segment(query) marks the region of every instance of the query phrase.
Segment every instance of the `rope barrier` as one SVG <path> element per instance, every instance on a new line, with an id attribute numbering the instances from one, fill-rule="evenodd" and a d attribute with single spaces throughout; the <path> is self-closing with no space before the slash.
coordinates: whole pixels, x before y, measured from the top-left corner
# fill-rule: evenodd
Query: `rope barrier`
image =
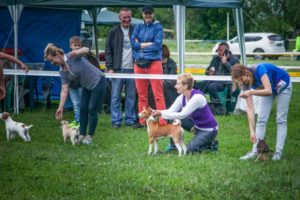
<path id="1" fill-rule="evenodd" d="M 148 74 L 134 74 L 114 73 L 104 73 L 107 79 L 108 78 L 121 78 L 142 79 L 158 79 L 171 80 L 175 80 L 177 79 L 177 75 L 168 75 Z M 31 70 L 27 72 L 27 73 L 22 70 L 21 70 L 4 69 L 4 74 L 7 75 L 14 75 L 35 76 L 42 76 L 59 77 L 59 72 L 57 71 L 51 71 Z M 195 81 L 196 80 L 204 80 L 223 81 L 231 81 L 231 76 L 211 76 L 197 75 L 193 75 Z M 291 77 L 291 81 L 294 82 L 300 82 L 300 77 Z"/>

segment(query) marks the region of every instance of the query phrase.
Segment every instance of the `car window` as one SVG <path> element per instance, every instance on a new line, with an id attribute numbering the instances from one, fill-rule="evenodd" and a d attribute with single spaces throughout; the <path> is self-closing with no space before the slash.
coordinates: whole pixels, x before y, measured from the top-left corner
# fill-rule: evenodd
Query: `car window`
<path id="1" fill-rule="evenodd" d="M 282 41 L 283 39 L 284 38 L 280 35 L 272 35 L 268 36 L 268 39 L 274 41 Z"/>
<path id="2" fill-rule="evenodd" d="M 254 42 L 258 41 L 262 39 L 262 37 L 258 36 L 246 36 L 245 38 L 245 42 Z"/>

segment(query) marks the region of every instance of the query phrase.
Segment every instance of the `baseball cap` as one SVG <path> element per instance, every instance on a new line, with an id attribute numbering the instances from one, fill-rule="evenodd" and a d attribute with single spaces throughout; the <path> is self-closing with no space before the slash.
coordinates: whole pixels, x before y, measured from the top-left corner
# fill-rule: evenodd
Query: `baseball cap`
<path id="1" fill-rule="evenodd" d="M 154 11 L 153 7 L 151 6 L 153 5 L 145 5 L 142 10 L 143 13 L 148 12 L 153 13 Z"/>

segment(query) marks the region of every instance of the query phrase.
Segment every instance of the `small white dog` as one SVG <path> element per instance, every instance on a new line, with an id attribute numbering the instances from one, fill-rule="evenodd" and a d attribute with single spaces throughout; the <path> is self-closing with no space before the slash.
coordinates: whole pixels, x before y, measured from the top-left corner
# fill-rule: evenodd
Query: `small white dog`
<path id="1" fill-rule="evenodd" d="M 0 119 L 4 120 L 6 128 L 7 138 L 8 141 L 15 138 L 15 132 L 19 132 L 18 133 L 24 140 L 25 141 L 30 141 L 31 139 L 29 133 L 29 129 L 34 126 L 32 125 L 30 125 L 28 126 L 23 123 L 21 123 L 13 121 L 10 114 L 6 112 L 5 112 L 1 114 L 0 115 Z"/>
<path id="2" fill-rule="evenodd" d="M 73 146 L 74 145 L 77 143 L 78 143 L 79 136 L 79 132 L 78 127 L 69 127 L 69 122 L 64 120 L 62 120 L 60 124 L 61 129 L 62 127 L 62 133 L 64 138 L 64 142 L 65 144 L 67 139 L 69 136 Z"/>

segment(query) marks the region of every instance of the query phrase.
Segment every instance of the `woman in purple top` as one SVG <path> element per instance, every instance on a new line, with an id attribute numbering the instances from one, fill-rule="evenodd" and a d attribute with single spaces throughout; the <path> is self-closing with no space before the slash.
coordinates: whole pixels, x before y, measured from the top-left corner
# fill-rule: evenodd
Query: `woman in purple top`
<path id="1" fill-rule="evenodd" d="M 250 140 L 254 143 L 252 150 L 239 159 L 244 160 L 257 157 L 257 148 L 258 140 L 263 140 L 266 132 L 266 127 L 275 97 L 277 97 L 277 109 L 276 113 L 277 133 L 277 139 L 276 150 L 273 156 L 272 160 L 281 160 L 283 149 L 287 133 L 287 120 L 290 98 L 291 100 L 292 86 L 289 74 L 285 71 L 269 63 L 261 63 L 250 67 L 240 64 L 235 64 L 231 71 L 232 78 L 233 90 L 238 87 L 244 90 L 239 96 L 246 99 L 248 120 L 250 129 Z M 252 98 L 252 95 L 262 96 L 259 107 L 257 120 L 255 128 L 255 117 Z M 250 90 L 251 87 L 254 90 Z"/>
<path id="2" fill-rule="evenodd" d="M 181 119 L 183 128 L 189 132 L 194 127 L 196 133 L 193 139 L 189 143 L 187 147 L 187 151 L 192 153 L 196 152 L 200 152 L 211 147 L 213 142 L 215 144 L 214 147 L 217 151 L 217 141 L 214 141 L 218 131 L 218 125 L 210 109 L 206 100 L 205 94 L 200 91 L 192 89 L 193 88 L 194 80 L 191 74 L 185 73 L 178 75 L 176 86 L 175 87 L 180 95 L 177 98 L 170 108 L 166 110 L 153 110 L 152 115 L 155 117 L 161 117 L 165 119 Z"/>

